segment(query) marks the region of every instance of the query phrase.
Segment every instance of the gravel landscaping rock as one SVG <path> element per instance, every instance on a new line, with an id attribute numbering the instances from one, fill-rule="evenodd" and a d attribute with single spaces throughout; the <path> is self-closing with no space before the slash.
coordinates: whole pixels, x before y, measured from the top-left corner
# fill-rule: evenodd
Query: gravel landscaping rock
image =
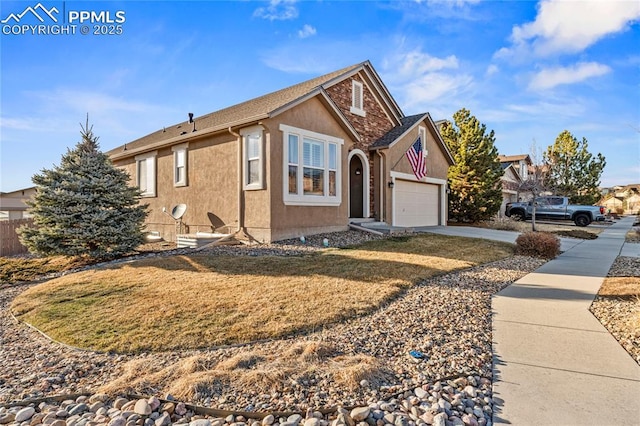
<path id="1" fill-rule="evenodd" d="M 86 392 L 89 397 L 55 403 L 33 404 L 30 418 L 44 414 L 37 422 L 52 424 L 59 421 L 67 426 L 126 425 L 164 426 L 171 424 L 217 425 L 230 424 L 253 426 L 256 420 L 236 416 L 222 417 L 199 415 L 166 395 L 165 388 L 149 386 L 135 389 L 138 393 L 167 398 L 167 403 L 154 398 L 139 400 L 120 395 L 95 394 L 98 388 L 121 377 L 125 366 L 136 360 L 145 365 L 161 364 L 169 367 L 197 354 L 203 356 L 214 365 L 237 355 L 253 351 L 275 355 L 286 352 L 298 342 L 330 342 L 343 357 L 369 357 L 379 362 L 380 376 L 356 379 L 354 386 L 339 382 L 321 372 L 293 375 L 283 380 L 249 386 L 238 383 L 220 383 L 197 389 L 190 402 L 225 410 L 269 412 L 296 411 L 300 416 L 266 416 L 257 425 L 283 424 L 317 426 L 339 425 L 406 426 L 425 424 L 490 424 L 493 404 L 491 389 L 491 295 L 540 266 L 541 260 L 517 256 L 489 264 L 432 278 L 408 290 L 401 297 L 369 315 L 332 326 L 308 335 L 238 346 L 199 351 L 125 355 L 103 354 L 77 350 L 53 342 L 23 324 L 17 324 L 7 311 L 12 299 L 27 288 L 27 284 L 0 290 L 0 403 L 53 395 Z M 228 246 L 210 247 L 203 251 L 213 254 L 290 255 L 322 249 L 325 237 L 331 246 L 347 246 L 382 237 L 350 230 L 350 232 L 307 237 L 304 243 L 298 239 L 264 246 Z M 0 409 L 0 424 L 17 424 L 16 416 L 25 406 Z M 314 413 L 317 409 L 337 406 L 350 407 L 325 415 Z M 421 353 L 419 358 L 410 355 L 411 350 Z M 148 372 L 142 368 L 136 373 L 142 376 Z"/>
<path id="2" fill-rule="evenodd" d="M 640 364 L 640 297 L 622 298 L 597 296 L 591 306 L 590 310 L 594 315 L 603 325 L 618 341 L 637 363 Z M 613 264 L 608 274 L 609 277 L 636 277 L 640 282 L 640 258 L 624 257 L 618 257 Z"/>

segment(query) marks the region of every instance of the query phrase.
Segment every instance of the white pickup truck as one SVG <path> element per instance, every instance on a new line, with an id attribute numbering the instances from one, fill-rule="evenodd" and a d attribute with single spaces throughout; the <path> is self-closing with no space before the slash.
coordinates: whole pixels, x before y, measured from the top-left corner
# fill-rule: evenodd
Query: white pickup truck
<path id="1" fill-rule="evenodd" d="M 559 220 L 570 220 L 574 222 L 576 226 L 584 227 L 595 221 L 605 221 L 604 207 L 598 206 L 570 205 L 567 197 L 553 196 L 536 198 L 536 219 Z M 531 218 L 533 213 L 533 201 L 528 202 L 510 203 L 506 204 L 505 216 L 523 220 Z"/>

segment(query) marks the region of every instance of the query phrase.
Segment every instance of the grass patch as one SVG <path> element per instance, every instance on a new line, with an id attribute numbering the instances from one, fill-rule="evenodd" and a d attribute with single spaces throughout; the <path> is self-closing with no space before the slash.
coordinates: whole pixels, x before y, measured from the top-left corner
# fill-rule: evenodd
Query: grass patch
<path id="1" fill-rule="evenodd" d="M 0 288 L 4 285 L 27 281 L 32 281 L 52 273 L 61 272 L 85 266 L 92 263 L 89 259 L 78 257 L 52 256 L 54 257 L 38 258 L 8 257 L 0 257 Z"/>
<path id="2" fill-rule="evenodd" d="M 566 223 L 551 224 L 547 223 L 536 223 L 536 230 L 539 232 L 546 232 L 555 234 L 559 236 L 590 240 L 596 239 L 600 233 L 605 229 L 602 228 L 590 227 L 586 229 L 577 229 L 572 223 L 567 221 Z M 513 231 L 522 233 L 532 231 L 532 226 L 531 221 L 517 221 L 510 218 L 497 218 L 474 225 L 491 229 Z"/>
<path id="3" fill-rule="evenodd" d="M 640 227 L 633 226 L 635 227 L 633 228 L 627 232 L 625 241 L 629 243 L 640 243 Z"/>
<path id="4" fill-rule="evenodd" d="M 121 376 L 115 380 L 101 387 L 97 392 L 111 394 L 134 393 L 146 390 L 152 392 L 169 385 L 166 391 L 178 399 L 192 399 L 196 393 L 215 393 L 216 389 L 220 391 L 232 383 L 238 386 L 249 388 L 256 392 L 267 393 L 296 382 L 301 384 L 308 376 L 318 375 L 330 378 L 336 385 L 356 390 L 363 379 L 376 387 L 393 377 L 393 373 L 384 367 L 380 361 L 373 357 L 361 354 L 355 355 L 340 354 L 331 344 L 323 341 L 302 341 L 294 343 L 288 351 L 277 353 L 256 350 L 238 353 L 226 359 L 218 360 L 210 353 L 202 353 L 171 363 L 151 358 L 135 359 L 124 364 Z"/>
<path id="5" fill-rule="evenodd" d="M 554 233 L 559 236 L 588 240 L 593 240 L 598 238 L 597 234 L 592 232 L 580 229 L 572 229 L 570 230 L 563 230 L 555 231 Z"/>
<path id="6" fill-rule="evenodd" d="M 640 277 L 609 277 L 605 279 L 599 291 L 598 295 L 602 297 L 616 297 L 629 298 L 640 297 Z"/>
<path id="7" fill-rule="evenodd" d="M 513 253 L 513 245 L 485 240 L 429 235 L 418 235 L 402 241 L 392 239 L 373 241 L 348 249 L 330 249 L 302 256 L 220 256 L 190 255 L 147 259 L 68 275 L 28 289 L 14 300 L 11 309 L 21 319 L 35 326 L 55 339 L 74 346 L 103 351 L 130 352 L 193 349 L 273 338 L 320 328 L 326 325 L 370 312 L 401 294 L 404 290 L 425 278 L 507 257 Z"/>

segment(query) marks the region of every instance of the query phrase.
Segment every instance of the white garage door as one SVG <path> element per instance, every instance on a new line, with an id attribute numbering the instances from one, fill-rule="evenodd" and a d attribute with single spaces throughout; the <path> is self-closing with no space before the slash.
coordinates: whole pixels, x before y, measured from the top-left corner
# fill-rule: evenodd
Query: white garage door
<path id="1" fill-rule="evenodd" d="M 439 199 L 439 186 L 432 184 L 414 182 L 402 180 L 396 180 L 394 188 L 394 225 L 411 227 L 416 226 L 434 226 L 439 225 L 439 212 L 440 208 Z"/>

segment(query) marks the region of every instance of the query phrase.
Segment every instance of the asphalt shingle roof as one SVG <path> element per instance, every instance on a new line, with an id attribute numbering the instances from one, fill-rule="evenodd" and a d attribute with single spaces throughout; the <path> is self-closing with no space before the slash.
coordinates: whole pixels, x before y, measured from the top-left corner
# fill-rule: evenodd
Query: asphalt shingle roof
<path id="1" fill-rule="evenodd" d="M 426 113 L 419 114 L 401 118 L 401 125 L 397 126 L 393 128 L 388 132 L 377 140 L 372 144 L 371 143 L 370 149 L 382 148 L 386 147 L 390 145 L 399 137 L 419 121 L 425 117 Z"/>
<path id="2" fill-rule="evenodd" d="M 352 71 L 366 63 L 359 63 L 344 68 L 256 98 L 195 118 L 195 127 L 197 131 L 227 126 L 244 121 L 249 122 L 252 118 L 266 115 L 312 92 L 319 87 L 324 85 L 339 77 Z M 132 150 L 176 137 L 182 134 L 192 132 L 193 124 L 186 121 L 166 127 L 136 140 L 126 143 L 126 148 Z M 125 144 L 108 152 L 109 155 L 122 152 Z"/>
<path id="3" fill-rule="evenodd" d="M 526 154 L 521 154 L 517 155 L 513 155 L 509 156 L 503 155 L 499 155 L 499 160 L 502 162 L 515 162 L 526 159 L 528 157 L 530 157 Z"/>

